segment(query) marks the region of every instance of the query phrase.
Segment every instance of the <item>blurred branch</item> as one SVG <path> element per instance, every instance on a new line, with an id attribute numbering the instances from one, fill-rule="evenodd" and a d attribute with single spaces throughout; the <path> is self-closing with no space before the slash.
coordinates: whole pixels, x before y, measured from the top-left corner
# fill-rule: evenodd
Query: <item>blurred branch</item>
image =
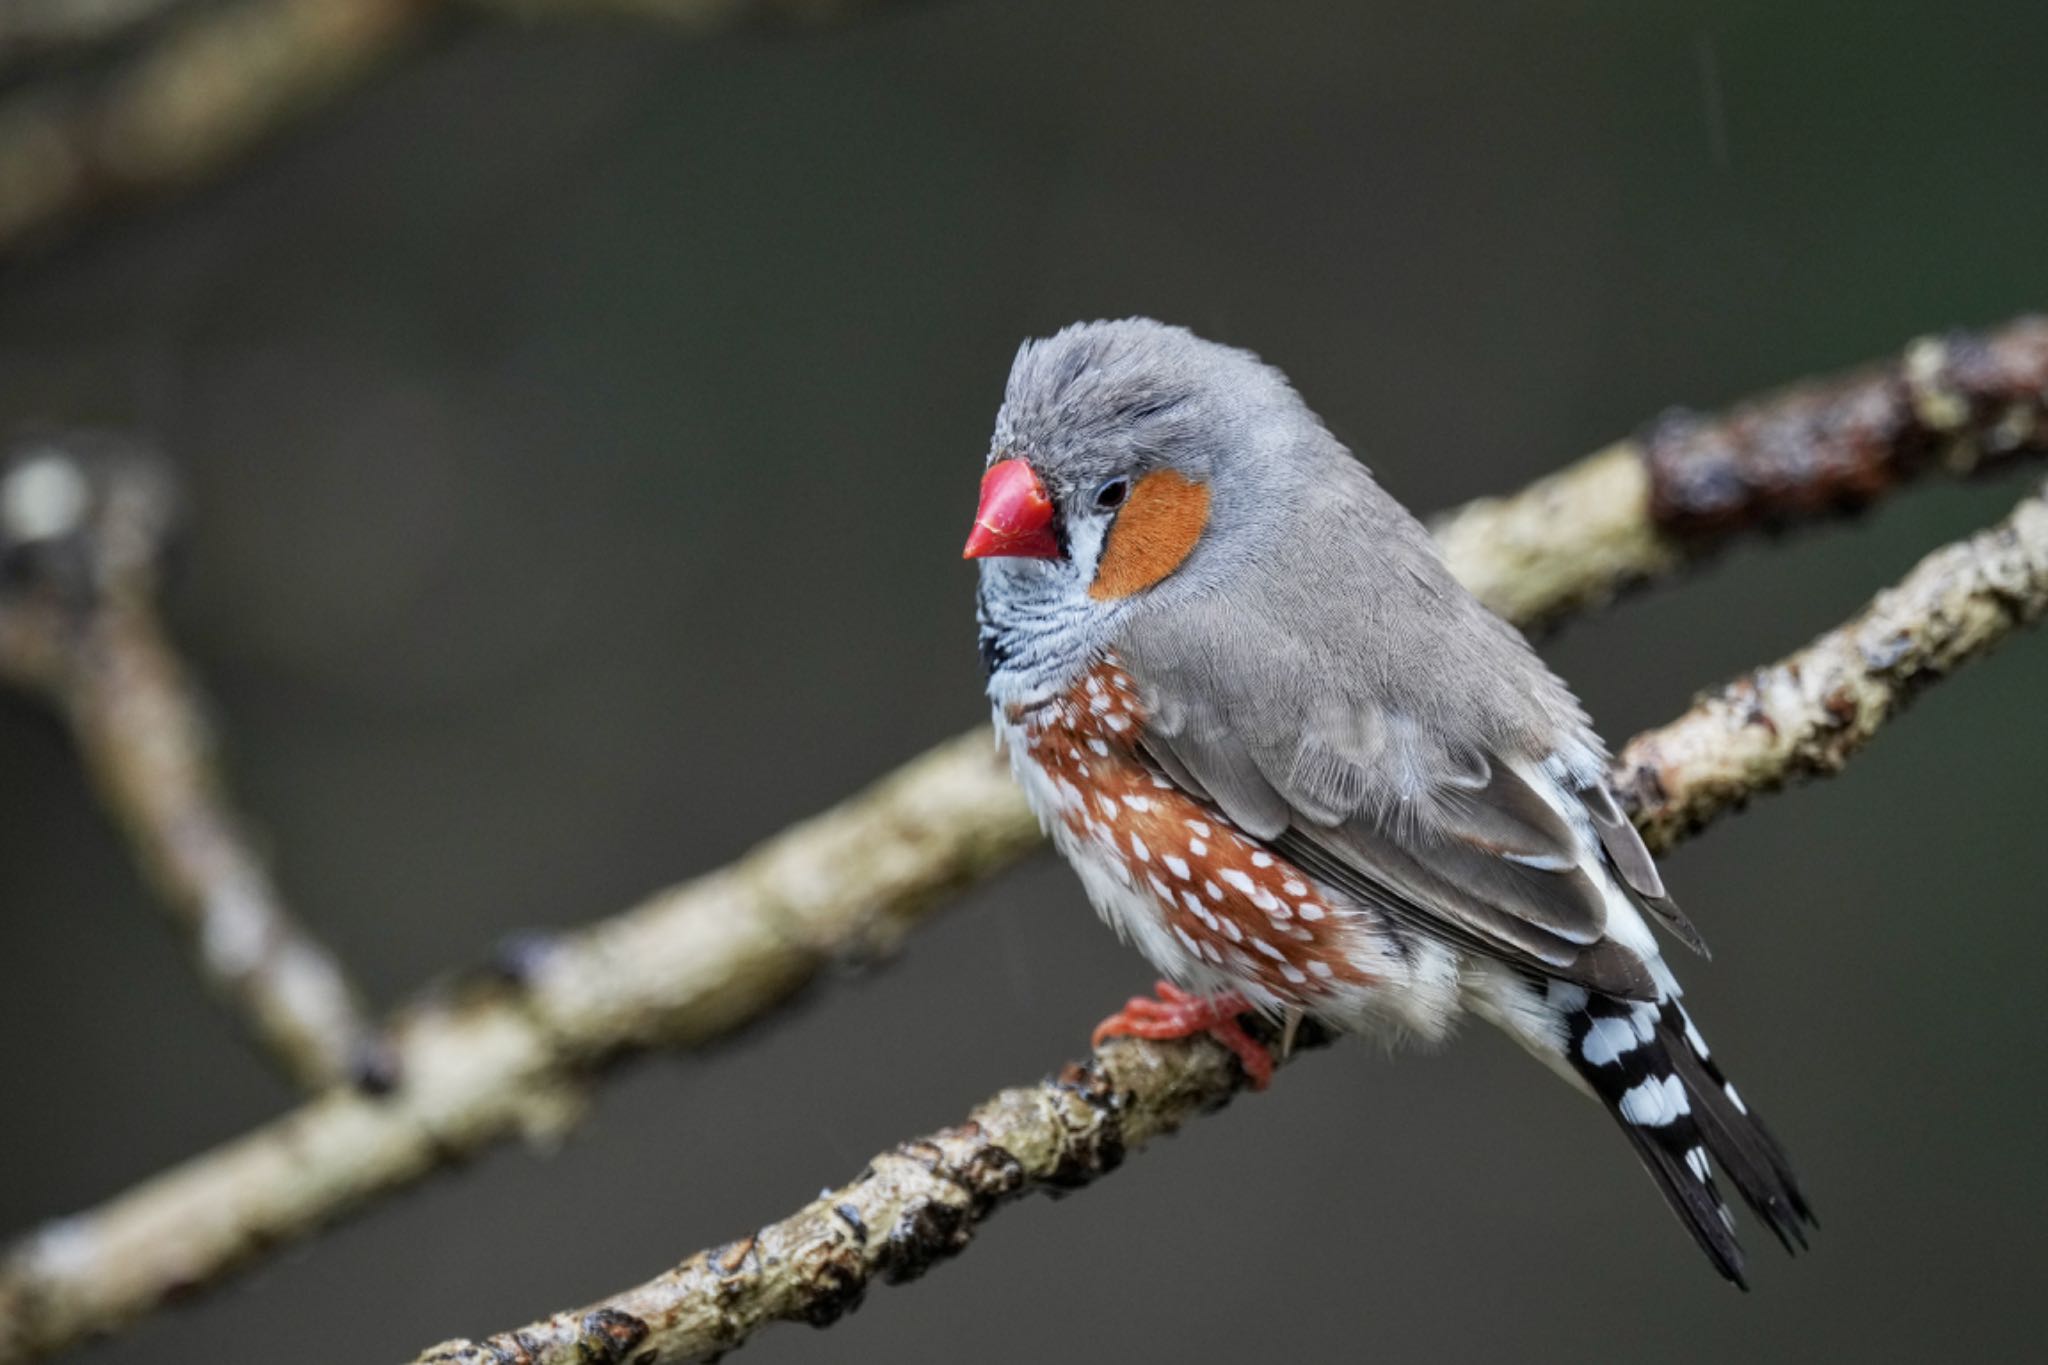
<path id="1" fill-rule="evenodd" d="M 656 22 L 683 34 L 704 35 L 740 26 L 825 24 L 900 0 L 228 0 L 166 17 L 143 48 L 93 79 L 64 74 L 34 81 L 0 102 L 0 258 L 48 239 L 99 209 L 208 182 L 280 131 L 381 71 L 444 13 L 480 11 L 529 18 L 629 17 Z M 0 55 L 7 53 L 6 24 L 24 25 L 19 42 L 39 32 L 55 40 L 59 18 L 74 9 L 55 0 L 29 0 L 43 20 L 5 18 L 17 0 L 0 0 Z M 124 33 L 177 0 L 97 0 L 110 14 L 102 36 Z M 92 31 L 82 5 L 70 35 L 84 42 Z M 126 11 L 130 21 L 118 24 L 112 14 Z"/>
<path id="2" fill-rule="evenodd" d="M 389 1080 L 360 1000 L 329 953 L 293 919 L 229 807 L 201 707 L 163 633 L 155 608 L 157 569 L 175 511 L 168 476 L 156 460 L 107 436 L 72 435 L 56 440 L 26 440 L 0 458 L 0 677 L 46 694 L 66 720 L 99 793 L 190 942 L 202 976 L 238 1010 L 294 1079 L 313 1089 L 347 1078 Z"/>
<path id="3" fill-rule="evenodd" d="M 0 104 L 0 255 L 9 254 L 103 205 L 207 180 L 290 120 L 359 81 L 397 51 L 439 0 L 244 0 L 174 18 L 147 47 L 86 87 L 61 77 L 28 85 Z"/>
<path id="4" fill-rule="evenodd" d="M 984 731 L 941 746 L 838 808 L 789 828 L 736 863 L 578 933 L 522 946 L 508 965 L 510 980 L 473 984 L 452 998 L 427 1001 L 395 1021 L 390 1035 L 404 1084 L 382 1099 L 336 1090 L 223 1147 L 172 1169 L 95 1211 L 44 1226 L 0 1261 L 0 1363 L 28 1360 L 113 1328 L 263 1252 L 303 1237 L 340 1214 L 508 1137 L 552 1135 L 572 1121 L 596 1064 L 633 1047 L 697 1044 L 737 1027 L 793 993 L 830 963 L 888 952 L 942 894 L 1014 861 L 1037 842 L 1038 833 Z"/>
<path id="5" fill-rule="evenodd" d="M 983 729 L 944 744 L 835 810 L 783 832 L 732 867 L 661 895 L 635 910 L 517 954 L 513 981 L 418 1006 L 395 1024 L 391 1043 L 407 1083 L 384 1102 L 333 1094 L 172 1170 L 101 1207 L 34 1232 L 0 1266 L 0 1365 L 41 1355 L 125 1322 L 367 1202 L 512 1135 L 554 1132 L 570 1118 L 595 1068 L 636 1047 L 702 1043 L 761 1015 L 835 961 L 887 951 L 947 891 L 995 873 L 1038 845 L 1039 835 Z M 2041 450 L 2048 389 L 2048 324 L 2026 320 L 1982 337 L 1916 343 L 1903 364 L 1747 405 L 1719 421 L 1669 420 L 1648 438 L 1607 451 L 1506 499 L 1475 503 L 1438 523 L 1453 570 L 1499 611 L 1526 625 L 1592 607 L 1624 586 L 1671 572 L 1740 530 L 1875 497 L 1954 449 L 1983 464 Z M 1787 471 L 1740 484 L 1768 490 L 1703 529 L 1682 513 L 1699 503 L 1671 492 L 1729 465 Z M 1891 413 L 1890 422 L 1821 419 L 1848 408 Z M 1692 767 L 1678 766 L 1661 799 L 1682 800 Z"/>
<path id="6" fill-rule="evenodd" d="M 1440 519 L 1434 528 L 1459 576 L 1494 610 L 1529 629 L 1604 602 L 1625 588 L 1670 574 L 1739 536 L 1862 508 L 1927 472 L 1985 472 L 2048 453 L 2048 317 L 2026 317 L 1989 331 L 1916 339 L 1898 359 L 1756 399 L 1713 417 L 1675 409 L 1626 440 L 1506 498 L 1476 501 Z"/>
<path id="7" fill-rule="evenodd" d="M 460 0 L 466 7 L 528 19 L 611 18 L 642 20 L 690 34 L 706 34 L 742 26 L 795 26 L 822 25 L 853 19 L 865 12 L 891 5 L 901 6 L 906 0 Z"/>
<path id="8" fill-rule="evenodd" d="M 0 64 L 24 56 L 91 47 L 120 39 L 155 20 L 189 0 L 8 0 L 0 6 Z"/>
<path id="9" fill-rule="evenodd" d="M 857 1304 L 872 1282 L 901 1283 L 965 1248 L 979 1224 L 1000 1205 L 1032 1190 L 1071 1190 L 1110 1170 L 1150 1141 L 1227 1102 L 1244 1079 L 1225 1050 L 1211 1042 L 1161 1043 L 1121 1038 L 1050 1080 L 1000 1093 L 957 1126 L 879 1154 L 856 1179 L 739 1241 L 698 1253 L 668 1272 L 611 1298 L 479 1342 L 456 1340 L 428 1349 L 413 1365 L 574 1365 L 585 1361 L 690 1362 L 717 1359 L 772 1321 L 832 1322 Z M 2048 488 L 2031 495 L 1999 526 L 1933 554 L 1856 618 L 1777 664 L 1729 686 L 1676 721 L 1632 740 L 1615 770 L 1648 842 L 1662 850 L 1792 776 L 1835 772 L 1909 696 L 2048 612 Z"/>

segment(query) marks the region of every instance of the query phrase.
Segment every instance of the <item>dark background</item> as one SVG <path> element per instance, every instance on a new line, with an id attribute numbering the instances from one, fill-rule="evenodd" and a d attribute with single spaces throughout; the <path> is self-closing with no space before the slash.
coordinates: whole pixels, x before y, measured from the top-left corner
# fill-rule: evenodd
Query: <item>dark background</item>
<path id="1" fill-rule="evenodd" d="M 234 777 L 294 901 L 385 1005 L 521 927 L 577 924 L 723 859 L 982 715 L 960 538 L 1015 341 L 1075 318 L 1148 312 L 1262 351 L 1409 502 L 1423 509 L 1518 485 L 1678 402 L 1703 406 L 1886 353 L 1923 330 L 1998 322 L 2048 297 L 2048 8 L 2041 5 L 975 3 L 822 32 L 689 43 L 636 27 L 456 28 L 211 191 L 121 218 L 0 276 L 0 417 L 130 425 L 157 436 L 189 476 L 197 517 L 170 612 L 217 704 Z M 1718 955 L 1680 964 L 1714 1048 L 1797 1155 L 1825 1222 L 1812 1257 L 1786 1264 L 1751 1225 L 1757 1292 L 1740 1297 L 1713 1278 L 1597 1111 L 1486 1031 L 1430 1058 L 1340 1046 L 1072 1199 L 1006 1211 L 968 1254 L 830 1330 L 774 1329 L 748 1360 L 2008 1359 L 2037 1352 L 2048 1206 L 2041 1084 L 2043 641 L 2031 638 L 1939 689 L 1837 780 L 1767 801 L 1671 858 L 1667 874 Z M 961 900 L 885 971 L 839 982 L 727 1047 L 631 1066 L 561 1152 L 504 1151 L 412 1191 L 80 1361 L 392 1360 L 584 1301 L 790 1210 L 882 1148 L 1066 1059 L 1146 969 L 1093 920 L 1071 875 L 1044 859 Z M 281 1111 L 294 1097 L 196 988 L 45 711 L 0 697 L 0 1227 L 71 1212 Z M 1677 713 L 1693 690 L 1800 644 L 1941 542 L 2000 516 L 2016 485 L 1920 490 L 1869 519 L 1747 549 L 1545 643 L 1613 740 Z"/>

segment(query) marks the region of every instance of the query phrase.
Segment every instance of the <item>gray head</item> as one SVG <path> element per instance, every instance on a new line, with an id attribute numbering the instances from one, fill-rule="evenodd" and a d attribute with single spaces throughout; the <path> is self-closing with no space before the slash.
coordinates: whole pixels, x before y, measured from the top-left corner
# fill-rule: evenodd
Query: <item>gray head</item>
<path id="1" fill-rule="evenodd" d="M 1261 542 L 1260 534 L 1308 496 L 1328 460 L 1354 465 L 1277 371 L 1249 352 L 1205 341 L 1185 330 L 1145 319 L 1078 324 L 1019 348 L 996 423 L 980 512 L 965 554 L 981 561 L 984 652 L 991 666 L 1029 664 L 1035 682 L 1054 683 L 1062 661 L 1071 666 L 1111 637 L 1118 623 L 1162 600 L 1210 590 Z"/>

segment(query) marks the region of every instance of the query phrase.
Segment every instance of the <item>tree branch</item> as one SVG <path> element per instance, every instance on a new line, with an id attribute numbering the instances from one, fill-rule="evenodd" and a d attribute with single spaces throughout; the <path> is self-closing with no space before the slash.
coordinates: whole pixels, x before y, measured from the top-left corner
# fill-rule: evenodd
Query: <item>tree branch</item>
<path id="1" fill-rule="evenodd" d="M 674 1365 L 716 1359 L 776 1320 L 828 1325 L 859 1303 L 871 1282 L 904 1282 L 966 1247 L 980 1223 L 1003 1204 L 1033 1190 L 1070 1190 L 1113 1168 L 1152 1140 L 1227 1102 L 1244 1080 L 1226 1050 L 1205 1039 L 1177 1044 L 1118 1039 L 1047 1081 L 1001 1092 L 956 1126 L 883 1152 L 853 1181 L 740 1240 L 697 1253 L 672 1270 L 611 1298 L 482 1341 L 454 1340 L 428 1349 L 412 1365 L 569 1365 L 597 1361 Z M 1933 554 L 1848 623 L 1772 667 L 1732 684 L 1675 722 L 1632 740 L 1616 768 L 1647 841 L 1661 850 L 1789 778 L 1836 771 L 1909 696 L 2048 612 L 2048 488 L 2029 496 L 2000 526 Z"/>
<path id="2" fill-rule="evenodd" d="M 333 958 L 290 914 L 230 808 L 201 708 L 161 630 L 154 603 L 159 557 L 175 513 L 168 478 L 160 463 L 112 437 L 75 435 L 58 440 L 27 439 L 0 455 L 0 674 L 42 692 L 64 717 L 98 791 L 188 942 L 206 982 L 245 1017 L 258 1038 L 299 1082 L 314 1090 L 346 1078 L 388 1083 L 388 1067 L 359 998 Z"/>
<path id="3" fill-rule="evenodd" d="M 0 1365 L 33 1358 L 118 1326 L 376 1198 L 512 1135 L 554 1131 L 571 1118 L 595 1068 L 638 1047 L 703 1043 L 756 1017 L 802 987 L 829 961 L 886 952 L 948 891 L 998 871 L 1038 845 L 1039 835 L 983 729 L 939 747 L 830 813 L 785 831 L 730 868 L 661 894 L 631 912 L 514 954 L 512 979 L 418 1005 L 394 1023 L 390 1045 L 407 1083 L 384 1102 L 331 1094 L 86 1213 L 44 1226 L 0 1262 Z M 1508 498 L 1473 504 L 1437 524 L 1454 572 L 1497 609 L 1522 624 L 1552 621 L 1689 563 L 1741 531 L 1876 497 L 1938 462 L 1929 451 L 1965 450 L 1979 466 L 2042 451 L 2048 435 L 2048 321 L 2022 320 L 1990 334 L 1916 343 L 1903 362 L 1752 403 L 1717 421 L 1664 422 L 1666 434 L 1612 448 Z M 1677 487 L 1727 487 L 1731 467 L 1752 493 L 1702 527 Z"/>

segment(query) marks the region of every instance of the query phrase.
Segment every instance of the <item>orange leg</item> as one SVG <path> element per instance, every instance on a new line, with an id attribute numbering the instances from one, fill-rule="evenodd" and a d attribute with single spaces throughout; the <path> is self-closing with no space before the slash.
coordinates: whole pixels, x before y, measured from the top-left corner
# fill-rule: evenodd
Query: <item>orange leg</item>
<path id="1" fill-rule="evenodd" d="M 1273 1071 L 1272 1055 L 1246 1032 L 1237 1019 L 1251 1008 L 1243 996 L 1235 992 L 1199 997 L 1162 980 L 1155 983 L 1157 998 L 1131 997 L 1122 1010 L 1096 1026 L 1090 1044 L 1099 1047 L 1106 1037 L 1127 1036 L 1156 1040 L 1174 1040 L 1205 1033 L 1229 1049 L 1237 1057 L 1254 1090 L 1264 1090 L 1270 1082 Z"/>

